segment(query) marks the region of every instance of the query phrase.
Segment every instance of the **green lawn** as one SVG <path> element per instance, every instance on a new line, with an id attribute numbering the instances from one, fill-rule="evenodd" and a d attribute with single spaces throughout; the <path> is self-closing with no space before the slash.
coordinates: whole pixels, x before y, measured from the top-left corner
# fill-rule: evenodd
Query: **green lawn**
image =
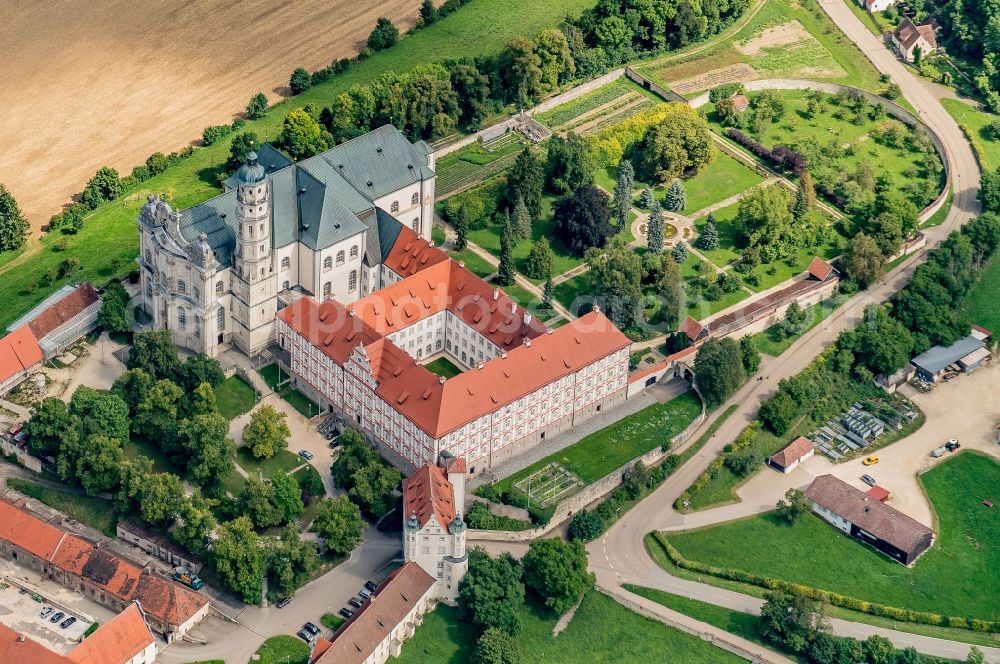
<path id="1" fill-rule="evenodd" d="M 239 496 L 246 484 L 246 479 L 234 468 L 221 480 L 220 485 L 221 489 L 234 497 Z"/>
<path id="2" fill-rule="evenodd" d="M 267 365 L 259 369 L 258 372 L 268 386 L 273 390 L 277 390 L 280 384 L 286 383 L 289 379 L 289 375 L 285 372 L 276 363 Z"/>
<path id="3" fill-rule="evenodd" d="M 320 621 L 323 626 L 335 631 L 345 622 L 346 622 L 344 618 L 335 614 L 328 613 L 321 616 Z"/>
<path id="4" fill-rule="evenodd" d="M 462 251 L 457 251 L 453 250 L 448 252 L 453 259 L 464 263 L 466 268 L 478 276 L 485 278 L 497 271 L 496 269 L 480 256 L 468 248 Z"/>
<path id="5" fill-rule="evenodd" d="M 1000 576 L 987 571 L 1000 567 L 1000 524 L 993 511 L 980 503 L 986 498 L 996 499 L 996 489 L 1000 484 L 1000 463 L 976 452 L 963 452 L 918 477 L 936 510 L 937 542 L 909 569 L 870 548 L 852 539 L 812 514 L 795 526 L 788 526 L 771 513 L 694 531 L 666 535 L 670 542 L 688 559 L 823 588 L 853 597 L 909 609 L 991 620 L 1000 620 Z"/>
<path id="6" fill-rule="evenodd" d="M 110 500 L 72 493 L 44 486 L 17 478 L 8 478 L 7 486 L 33 498 L 81 522 L 94 528 L 111 537 L 116 537 L 117 518 Z"/>
<path id="7" fill-rule="evenodd" d="M 117 259 L 122 266 L 116 271 L 120 277 L 135 268 L 133 261 L 138 251 L 136 215 L 149 194 L 166 192 L 173 206 L 184 209 L 221 193 L 214 177 L 228 155 L 229 141 L 224 140 L 212 146 L 195 150 L 193 155 L 148 181 L 129 190 L 123 198 L 104 206 L 88 216 L 81 232 L 73 237 L 55 233 L 44 236 L 40 251 L 28 260 L 0 274 L 0 291 L 6 295 L 5 306 L 0 313 L 0 328 L 4 327 L 71 278 L 74 282 L 89 280 L 101 285 L 117 273 L 112 264 Z M 405 72 L 421 64 L 497 53 L 514 35 L 534 36 L 543 29 L 556 26 L 567 14 L 576 15 L 593 4 L 593 0 L 552 0 L 542 3 L 525 0 L 472 0 L 459 10 L 404 38 L 395 46 L 354 64 L 347 72 L 277 105 L 262 119 L 246 123 L 242 131 L 255 131 L 262 140 L 273 140 L 278 134 L 285 116 L 292 110 L 310 104 L 326 107 L 339 94 L 354 85 L 369 83 L 387 71 Z M 65 279 L 42 286 L 42 276 L 65 258 L 77 258 L 82 268 Z M 53 245 L 65 238 L 70 246 L 65 252 L 53 252 Z M 10 262 L 6 256 L 0 256 L 0 266 Z"/>
<path id="8" fill-rule="evenodd" d="M 960 125 L 967 127 L 970 131 L 973 143 L 981 157 L 985 159 L 984 169 L 989 170 L 1000 167 L 1000 140 L 996 140 L 987 135 L 985 128 L 990 122 L 1000 119 L 1000 116 L 994 115 L 987 112 L 978 110 L 959 100 L 945 98 L 940 101 L 944 107 Z"/>
<path id="9" fill-rule="evenodd" d="M 806 309 L 807 318 L 805 323 L 798 333 L 788 336 L 782 334 L 780 324 L 776 324 L 759 333 L 752 336 L 753 345 L 760 352 L 777 358 L 784 352 L 801 336 L 827 318 L 842 301 L 837 296 L 818 303 Z"/>
<path id="10" fill-rule="evenodd" d="M 542 301 L 540 297 L 536 296 L 525 288 L 516 283 L 511 286 L 501 287 L 502 290 L 517 303 L 520 307 L 529 311 L 537 313 L 542 305 Z"/>
<path id="11" fill-rule="evenodd" d="M 774 650 L 774 645 L 767 642 L 760 635 L 760 618 L 757 616 L 650 588 L 625 584 L 624 589 L 669 608 L 748 640 L 758 645 Z M 794 661 L 804 663 L 809 661 L 804 657 L 783 653 Z"/>
<path id="12" fill-rule="evenodd" d="M 656 403 L 605 428 L 586 436 L 576 443 L 537 462 L 498 483 L 495 488 L 500 491 L 510 488 L 516 482 L 542 467 L 555 462 L 560 464 L 589 484 L 633 459 L 665 443 L 682 430 L 700 413 L 701 407 L 698 398 L 692 390 L 666 403 Z"/>
<path id="13" fill-rule="evenodd" d="M 427 369 L 434 373 L 447 379 L 461 374 L 463 371 L 446 357 L 442 356 L 434 360 L 423 365 Z"/>
<path id="14" fill-rule="evenodd" d="M 877 90 L 882 87 L 877 70 L 817 5 L 786 0 L 767 0 L 761 10 L 732 37 L 719 42 L 692 55 L 679 57 L 669 54 L 638 67 L 643 74 L 668 86 L 670 82 L 700 75 L 712 70 L 740 63 L 748 64 L 763 78 L 804 78 L 848 83 L 869 90 Z M 764 30 L 793 20 L 798 21 L 812 35 L 812 39 L 800 40 L 793 44 L 764 48 L 753 54 L 742 53 L 736 46 L 760 35 Z M 684 94 L 694 96 L 699 91 L 693 90 Z M 704 90 L 713 84 L 706 82 Z"/>
<path id="15" fill-rule="evenodd" d="M 964 300 L 963 305 L 971 320 L 975 323 L 995 332 L 1000 332 L 1000 256 L 995 255 L 987 265 L 973 289 Z"/>
<path id="16" fill-rule="evenodd" d="M 920 210 L 937 198 L 943 184 L 943 176 L 936 182 L 928 178 L 923 168 L 923 157 L 908 145 L 890 146 L 873 139 L 870 133 L 891 119 L 871 120 L 867 115 L 860 124 L 856 124 L 854 112 L 836 105 L 834 95 L 823 93 L 820 110 L 810 119 L 807 115 L 807 102 L 813 93 L 799 90 L 783 90 L 775 93 L 785 106 L 784 116 L 776 122 L 770 123 L 759 132 L 749 129 L 743 130 L 747 135 L 772 148 L 779 145 L 789 146 L 805 155 L 810 170 L 817 184 L 825 183 L 831 186 L 845 174 L 853 173 L 859 162 L 867 164 L 888 180 L 891 189 L 905 194 Z M 827 146 L 831 144 L 848 148 L 834 158 L 816 158 L 811 161 L 809 156 L 819 146 Z M 712 129 L 721 135 L 726 129 L 716 122 L 714 110 L 707 115 Z M 914 131 L 904 124 L 898 123 L 909 135 Z M 761 93 L 749 93 L 751 101 Z"/>
<path id="17" fill-rule="evenodd" d="M 734 221 L 739 209 L 739 203 L 737 202 L 712 213 L 719 236 L 719 247 L 712 250 L 698 250 L 719 267 L 724 267 L 740 258 L 740 252 L 736 246 L 736 228 Z M 694 220 L 699 236 L 708 220 L 707 215 Z"/>
<path id="18" fill-rule="evenodd" d="M 264 459 L 255 459 L 246 447 L 238 447 L 236 457 L 237 463 L 252 476 L 256 476 L 258 471 L 263 472 L 264 476 L 269 478 L 279 473 L 286 474 L 306 462 L 296 454 L 287 450 L 281 450 L 272 457 Z"/>
<path id="19" fill-rule="evenodd" d="M 267 639 L 256 652 L 252 661 L 256 664 L 307 664 L 310 654 L 310 649 L 302 640 L 292 636 L 280 635 Z"/>
<path id="20" fill-rule="evenodd" d="M 949 186 L 949 190 L 945 199 L 944 203 L 939 210 L 929 217 L 921 226 L 921 228 L 928 228 L 939 225 L 944 222 L 952 206 L 953 200 L 953 191 Z"/>
<path id="21" fill-rule="evenodd" d="M 686 194 L 686 206 L 682 213 L 689 216 L 703 209 L 744 191 L 762 182 L 762 177 L 730 156 L 720 152 L 708 167 L 692 177 L 683 180 Z"/>
<path id="22" fill-rule="evenodd" d="M 286 389 L 281 392 L 282 398 L 286 401 L 301 414 L 308 418 L 316 417 L 319 413 L 319 407 L 309 398 L 297 390 L 291 389 Z"/>
<path id="23" fill-rule="evenodd" d="M 617 664 L 621 662 L 682 662 L 686 664 L 725 664 L 745 661 L 700 639 L 633 613 L 607 596 L 591 590 L 587 594 L 567 628 L 557 638 L 551 636 L 558 617 L 531 602 L 520 610 L 523 628 L 517 638 L 525 662 L 536 664 Z M 435 611 L 427 615 L 413 637 L 404 643 L 401 656 L 390 661 L 399 664 L 464 664 L 470 661 L 475 645 L 475 630 L 460 621 L 457 609 L 440 603 Z"/>
<path id="24" fill-rule="evenodd" d="M 250 411 L 256 402 L 257 396 L 255 390 L 245 380 L 235 375 L 224 380 L 215 390 L 219 411 L 224 417 L 231 420 Z"/>

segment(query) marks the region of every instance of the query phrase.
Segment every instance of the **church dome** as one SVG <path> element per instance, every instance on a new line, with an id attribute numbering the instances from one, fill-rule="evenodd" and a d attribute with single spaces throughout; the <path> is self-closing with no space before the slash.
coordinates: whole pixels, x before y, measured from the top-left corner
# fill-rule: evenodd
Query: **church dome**
<path id="1" fill-rule="evenodd" d="M 247 163 L 240 167 L 236 174 L 237 180 L 243 184 L 252 185 L 257 184 L 264 181 L 266 175 L 264 167 L 259 164 L 257 160 L 257 152 L 249 152 Z"/>

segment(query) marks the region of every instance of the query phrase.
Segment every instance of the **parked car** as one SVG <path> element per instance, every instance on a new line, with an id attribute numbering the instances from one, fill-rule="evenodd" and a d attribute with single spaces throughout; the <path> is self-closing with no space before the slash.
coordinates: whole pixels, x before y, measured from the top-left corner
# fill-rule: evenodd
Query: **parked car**
<path id="1" fill-rule="evenodd" d="M 331 430 L 325 434 L 325 438 L 332 441 L 332 440 L 337 437 L 337 433 L 335 431 Z"/>
<path id="2" fill-rule="evenodd" d="M 959 449 L 961 445 L 957 439 L 951 439 L 944 445 L 948 450 L 953 452 Z"/>
<path id="3" fill-rule="evenodd" d="M 302 450 L 298 451 L 298 455 L 303 458 L 307 460 L 311 460 L 315 457 L 312 453 L 307 450 Z"/>
<path id="4" fill-rule="evenodd" d="M 52 615 L 49 619 L 51 623 L 57 623 L 61 621 L 65 616 L 64 612 L 57 612 Z"/>
<path id="5" fill-rule="evenodd" d="M 346 619 L 350 619 L 355 613 L 349 609 L 345 607 L 339 610 L 339 614 Z"/>
<path id="6" fill-rule="evenodd" d="M 366 601 L 371 599 L 372 592 L 366 588 L 360 589 L 359 596 L 361 597 Z"/>
<path id="7" fill-rule="evenodd" d="M 301 629 L 295 634 L 299 637 L 308 643 L 311 643 L 313 639 L 313 635 L 312 635 L 304 629 Z"/>
<path id="8" fill-rule="evenodd" d="M 875 479 L 870 475 L 866 474 L 861 477 L 862 481 L 871 486 L 875 486 L 877 483 Z"/>
<path id="9" fill-rule="evenodd" d="M 67 628 L 74 624 L 77 620 L 77 618 L 73 616 L 70 616 L 63 621 L 60 625 L 61 628 Z"/>
<path id="10" fill-rule="evenodd" d="M 377 584 L 370 580 L 364 584 L 364 585 L 366 589 L 373 592 L 378 588 Z"/>
<path id="11" fill-rule="evenodd" d="M 340 445 L 339 439 L 334 439 L 329 442 L 329 446 L 331 449 L 335 449 L 339 447 Z"/>
<path id="12" fill-rule="evenodd" d="M 55 610 L 51 607 L 45 606 L 40 613 L 40 618 L 45 618 Z"/>
<path id="13" fill-rule="evenodd" d="M 863 461 L 863 465 L 867 466 L 871 466 L 879 463 L 880 459 L 877 455 L 873 455 L 866 457 Z"/>
<path id="14" fill-rule="evenodd" d="M 280 597 L 276 603 L 276 607 L 279 609 L 282 609 L 290 603 L 291 599 L 289 596 Z"/>
<path id="15" fill-rule="evenodd" d="M 314 624 L 310 622 L 306 622 L 303 626 L 303 630 L 304 629 L 314 636 L 320 634 L 321 630 Z"/>
<path id="16" fill-rule="evenodd" d="M 361 608 L 363 604 L 360 600 L 354 597 L 353 597 L 347 601 L 352 607 L 357 608 Z"/>
<path id="17" fill-rule="evenodd" d="M 948 450 L 947 446 L 942 446 L 937 448 L 932 451 L 930 455 L 934 458 L 939 458 L 946 454 Z"/>

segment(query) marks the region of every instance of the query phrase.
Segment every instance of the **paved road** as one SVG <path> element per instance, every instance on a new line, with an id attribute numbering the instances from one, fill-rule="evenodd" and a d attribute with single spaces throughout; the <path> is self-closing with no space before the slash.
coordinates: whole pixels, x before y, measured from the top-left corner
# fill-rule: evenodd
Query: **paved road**
<path id="1" fill-rule="evenodd" d="M 821 5 L 831 18 L 882 72 L 889 74 L 926 124 L 940 136 L 945 146 L 947 166 L 952 176 L 954 195 L 952 208 L 943 224 L 926 230 L 928 245 L 872 288 L 855 296 L 820 325 L 805 335 L 780 357 L 765 362 L 761 370 L 764 381 L 751 381 L 730 402 L 738 405 L 737 410 L 718 431 L 714 440 L 674 474 L 660 489 L 634 508 L 608 531 L 605 537 L 589 546 L 591 566 L 601 584 L 607 587 L 617 587 L 626 582 L 649 586 L 752 613 L 759 612 L 760 600 L 749 596 L 674 577 L 654 563 L 644 549 L 643 538 L 646 533 L 676 523 L 676 513 L 670 508 L 674 501 L 719 453 L 725 442 L 733 440 L 754 416 L 762 401 L 773 393 L 779 380 L 799 373 L 845 329 L 858 323 L 865 305 L 885 300 L 905 284 L 917 263 L 951 231 L 972 218 L 979 210 L 976 194 L 978 188 L 979 170 L 971 149 L 958 126 L 927 87 L 904 68 L 878 39 L 874 38 L 841 0 L 820 0 Z M 838 620 L 833 623 L 835 633 L 863 638 L 875 632 L 887 636 L 899 647 L 913 646 L 924 653 L 953 658 L 965 658 L 968 645 Z M 1000 648 L 986 648 L 988 662 L 1000 662 Z"/>

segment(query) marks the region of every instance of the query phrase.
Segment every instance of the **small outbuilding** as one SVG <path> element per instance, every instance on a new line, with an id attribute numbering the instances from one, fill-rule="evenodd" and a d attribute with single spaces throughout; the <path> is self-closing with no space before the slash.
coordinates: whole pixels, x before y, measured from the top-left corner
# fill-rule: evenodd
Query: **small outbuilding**
<path id="1" fill-rule="evenodd" d="M 888 490 L 880 486 L 876 485 L 866 490 L 866 495 L 872 499 L 884 503 L 888 500 L 890 493 Z"/>
<path id="2" fill-rule="evenodd" d="M 793 470 L 803 461 L 814 455 L 815 451 L 815 446 L 810 440 L 801 436 L 777 452 L 768 459 L 768 464 L 773 468 L 784 474 L 790 473 Z"/>
<path id="3" fill-rule="evenodd" d="M 917 375 L 924 381 L 934 383 L 943 377 L 952 375 L 962 372 L 969 373 L 978 368 L 990 358 L 990 352 L 986 347 L 986 341 L 982 337 L 982 333 L 968 335 L 947 347 L 941 346 L 935 346 L 910 361 Z"/>
<path id="4" fill-rule="evenodd" d="M 749 101 L 745 94 L 736 94 L 730 98 L 732 102 L 734 111 L 738 113 L 745 112 L 749 107 Z"/>
<path id="5" fill-rule="evenodd" d="M 678 331 L 686 336 L 692 344 L 696 344 L 708 338 L 710 334 L 708 327 L 700 323 L 691 316 L 687 316 L 680 326 Z"/>

